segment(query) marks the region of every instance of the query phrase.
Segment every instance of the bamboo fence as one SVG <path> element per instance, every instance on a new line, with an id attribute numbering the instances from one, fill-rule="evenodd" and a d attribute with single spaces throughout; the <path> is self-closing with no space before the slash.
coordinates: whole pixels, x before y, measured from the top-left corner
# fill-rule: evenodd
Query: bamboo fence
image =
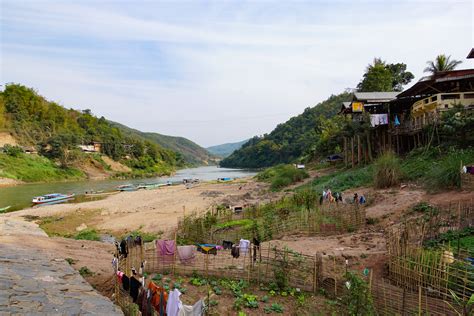
<path id="1" fill-rule="evenodd" d="M 457 203 L 441 208 L 437 208 L 435 214 L 427 218 L 417 218 L 406 222 L 389 232 L 387 241 L 389 278 L 393 283 L 411 291 L 416 291 L 424 288 L 430 297 L 449 301 L 454 293 L 463 300 L 467 300 L 474 292 L 474 266 L 466 259 L 472 251 L 465 251 L 454 245 L 454 247 L 446 246 L 439 249 L 423 249 L 423 243 L 427 240 L 434 238 L 449 230 L 458 230 L 471 227 L 474 219 L 474 206 L 470 203 Z"/>
<path id="2" fill-rule="evenodd" d="M 218 243 L 227 240 L 236 242 L 242 238 L 247 239 L 252 239 L 256 233 L 263 240 L 269 240 L 277 238 L 290 234 L 297 234 L 306 236 L 325 235 L 333 235 L 357 230 L 365 226 L 366 219 L 365 214 L 365 208 L 351 205 L 334 205 L 330 207 L 324 207 L 307 210 L 302 210 L 280 214 L 276 213 L 265 215 L 256 214 L 255 212 L 245 211 L 239 214 L 227 213 L 216 215 L 211 211 L 205 214 L 192 214 L 178 219 L 178 228 L 179 236 L 186 240 Z M 258 226 L 257 233 L 252 227 L 242 226 L 238 226 L 218 228 L 219 224 L 244 219 L 248 219 Z"/>

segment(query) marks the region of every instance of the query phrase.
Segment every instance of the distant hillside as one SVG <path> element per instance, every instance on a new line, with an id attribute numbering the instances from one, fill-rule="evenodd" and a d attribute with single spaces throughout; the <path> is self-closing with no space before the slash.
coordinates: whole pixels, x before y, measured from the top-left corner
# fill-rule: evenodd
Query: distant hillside
<path id="1" fill-rule="evenodd" d="M 311 108 L 306 108 L 303 113 L 290 119 L 286 122 L 278 125 L 271 133 L 262 137 L 255 136 L 228 157 L 221 161 L 220 166 L 225 167 L 256 168 L 266 167 L 282 163 L 286 163 L 295 161 L 311 151 L 318 140 L 319 130 L 322 121 L 333 116 L 338 112 L 343 101 L 348 101 L 353 97 L 351 93 L 345 92 L 337 95 L 333 95 L 324 101 Z"/>
<path id="2" fill-rule="evenodd" d="M 133 135 L 141 137 L 162 147 L 173 151 L 180 155 L 186 165 L 200 165 L 215 164 L 216 157 L 215 157 L 205 149 L 190 140 L 183 137 L 171 136 L 150 132 L 142 132 L 128 127 L 119 123 L 114 122 L 110 122 L 112 126 L 119 128 L 125 135 Z"/>
<path id="3" fill-rule="evenodd" d="M 37 176 L 34 181 L 47 181 L 64 179 L 71 175 L 75 178 L 88 176 L 91 169 L 103 169 L 104 173 L 111 176 L 119 174 L 123 176 L 151 176 L 169 174 L 178 167 L 184 165 L 181 157 L 173 150 L 166 148 L 149 139 L 138 134 L 127 134 L 122 130 L 114 126 L 103 117 L 98 118 L 92 114 L 90 110 L 76 110 L 64 107 L 39 95 L 34 89 L 18 84 L 6 84 L 4 91 L 0 92 L 0 130 L 3 136 L 1 142 L 5 147 L 0 155 L 0 159 L 8 168 L 0 168 L 0 177 L 13 178 L 26 181 L 33 181 L 32 176 L 23 174 L 31 164 L 35 164 Z M 29 159 L 25 158 L 21 148 L 15 145 L 26 146 L 47 159 Z M 100 151 L 93 154 L 87 154 L 80 149 L 78 145 L 88 145 L 94 142 L 100 144 Z M 106 155 L 116 161 L 108 160 L 112 164 L 107 164 L 104 159 Z M 115 171 L 113 166 L 118 166 L 118 162 L 125 165 Z M 54 171 L 47 171 L 48 168 Z"/>
<path id="4" fill-rule="evenodd" d="M 249 140 L 245 140 L 243 141 L 232 143 L 227 143 L 219 145 L 211 146 L 206 148 L 209 152 L 215 155 L 223 158 L 227 157 L 233 153 L 236 150 L 240 149 L 244 143 L 245 143 Z"/>

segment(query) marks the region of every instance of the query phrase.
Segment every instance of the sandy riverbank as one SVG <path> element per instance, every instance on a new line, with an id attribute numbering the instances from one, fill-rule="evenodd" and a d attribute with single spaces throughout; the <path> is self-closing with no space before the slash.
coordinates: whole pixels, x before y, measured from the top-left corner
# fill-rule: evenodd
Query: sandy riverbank
<path id="1" fill-rule="evenodd" d="M 0 177 L 0 187 L 4 187 L 13 186 L 21 184 L 25 184 L 24 183 L 23 181 L 7 178 L 4 178 Z"/>
<path id="2" fill-rule="evenodd" d="M 273 195 L 267 193 L 267 184 L 254 182 L 251 178 L 228 183 L 203 183 L 189 189 L 182 185 L 165 187 L 155 190 L 143 190 L 132 192 L 123 192 L 119 194 L 110 196 L 103 200 L 87 202 L 76 204 L 62 204 L 32 208 L 1 215 L 12 218 L 22 218 L 27 215 L 43 217 L 50 216 L 68 216 L 68 214 L 80 212 L 84 214 L 83 219 L 87 226 L 111 233 L 119 233 L 140 229 L 146 232 L 170 231 L 176 226 L 178 218 L 182 216 L 184 206 L 187 216 L 193 212 L 203 212 L 213 205 L 219 204 L 238 205 L 248 203 L 262 202 Z"/>

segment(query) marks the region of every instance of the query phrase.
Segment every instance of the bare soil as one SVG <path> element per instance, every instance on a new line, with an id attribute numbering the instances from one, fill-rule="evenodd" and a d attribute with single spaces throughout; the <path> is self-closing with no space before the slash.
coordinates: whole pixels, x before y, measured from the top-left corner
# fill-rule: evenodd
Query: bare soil
<path id="1" fill-rule="evenodd" d="M 165 187 L 154 190 L 143 190 L 132 192 L 125 192 L 107 197 L 106 199 L 76 204 L 61 204 L 27 209 L 2 215 L 11 218 L 22 218 L 26 216 L 36 216 L 40 217 L 55 216 L 66 216 L 72 213 L 94 213 L 93 219 L 89 216 L 84 218 L 84 223 L 90 227 L 109 233 L 121 233 L 139 229 L 143 231 L 152 233 L 161 232 L 170 232 L 176 227 L 179 217 L 193 213 L 199 213 L 208 209 L 213 205 L 223 204 L 234 205 L 250 204 L 259 201 L 261 202 L 273 194 L 266 195 L 266 184 L 257 183 L 250 179 L 229 183 L 203 183 L 188 190 L 184 185 Z M 82 223 L 77 222 L 78 226 Z"/>

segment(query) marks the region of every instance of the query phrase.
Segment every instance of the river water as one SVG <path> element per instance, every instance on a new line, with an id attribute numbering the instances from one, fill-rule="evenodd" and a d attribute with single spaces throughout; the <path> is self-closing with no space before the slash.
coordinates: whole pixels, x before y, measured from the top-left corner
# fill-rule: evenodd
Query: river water
<path id="1" fill-rule="evenodd" d="M 205 181 L 215 180 L 226 177 L 235 178 L 239 178 L 256 175 L 254 171 L 238 169 L 220 168 L 216 166 L 205 166 L 178 170 L 173 176 L 141 179 L 130 179 L 120 180 L 116 179 L 98 180 L 92 180 L 68 182 L 38 183 L 40 184 L 25 184 L 4 188 L 0 188 L 0 208 L 11 205 L 13 207 L 8 211 L 19 209 L 30 206 L 33 197 L 50 193 L 68 193 L 83 194 L 87 191 L 112 191 L 118 186 L 124 184 L 163 183 L 170 181 L 174 183 L 179 182 L 186 178 L 196 178 Z"/>

